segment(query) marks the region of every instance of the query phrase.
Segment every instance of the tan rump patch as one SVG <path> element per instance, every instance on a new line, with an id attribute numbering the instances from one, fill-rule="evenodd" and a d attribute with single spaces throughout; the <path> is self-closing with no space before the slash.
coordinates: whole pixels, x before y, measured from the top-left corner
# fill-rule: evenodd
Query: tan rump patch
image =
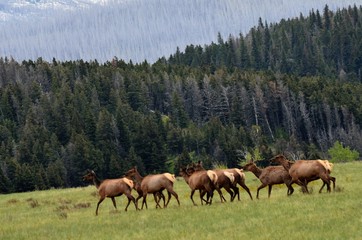
<path id="1" fill-rule="evenodd" d="M 333 163 L 331 163 L 327 160 L 323 160 L 319 159 L 317 161 L 321 163 L 326 169 L 327 170 L 330 172 L 332 172 L 333 167 Z"/>
<path id="2" fill-rule="evenodd" d="M 243 179 L 245 175 L 245 173 L 244 175 L 243 170 L 236 168 L 233 169 L 236 171 Z"/>
<path id="3" fill-rule="evenodd" d="M 217 174 L 213 171 L 211 170 L 207 170 L 207 174 L 210 179 L 211 179 L 214 184 L 216 184 L 218 179 Z"/>
<path id="4" fill-rule="evenodd" d="M 234 174 L 230 172 L 224 171 L 224 173 L 223 171 L 224 175 L 230 179 L 231 183 L 234 183 L 235 179 Z"/>
<path id="5" fill-rule="evenodd" d="M 172 182 L 175 182 L 176 179 L 174 174 L 166 173 L 163 174 L 163 175 Z"/>
<path id="6" fill-rule="evenodd" d="M 122 178 L 123 181 L 131 188 L 135 187 L 134 186 L 134 185 L 133 181 L 127 178 Z"/>

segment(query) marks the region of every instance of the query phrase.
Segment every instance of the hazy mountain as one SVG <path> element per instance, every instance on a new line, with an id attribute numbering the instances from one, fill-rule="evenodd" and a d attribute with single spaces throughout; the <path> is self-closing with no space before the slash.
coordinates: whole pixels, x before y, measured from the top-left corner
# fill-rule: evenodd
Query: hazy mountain
<path id="1" fill-rule="evenodd" d="M 80 59 L 89 60 L 96 59 L 101 62 L 111 60 L 114 56 L 127 61 L 139 62 L 145 60 L 152 62 L 163 56 L 167 57 L 176 50 L 177 45 L 181 51 L 188 44 L 207 44 L 217 41 L 218 32 L 226 40 L 230 34 L 236 36 L 240 33 L 245 34 L 249 29 L 257 24 L 260 17 L 269 23 L 278 21 L 283 18 L 290 18 L 297 17 L 301 14 L 308 15 L 311 9 L 318 10 L 322 13 L 326 3 L 333 10 L 351 5 L 362 5 L 362 0 L 307 0 L 301 1 L 293 0 L 148 0 L 56 0 L 9 0 L 0 2 L 0 57 L 10 56 L 19 61 L 41 57 L 49 61 L 54 57 L 59 60 L 71 60 Z"/>

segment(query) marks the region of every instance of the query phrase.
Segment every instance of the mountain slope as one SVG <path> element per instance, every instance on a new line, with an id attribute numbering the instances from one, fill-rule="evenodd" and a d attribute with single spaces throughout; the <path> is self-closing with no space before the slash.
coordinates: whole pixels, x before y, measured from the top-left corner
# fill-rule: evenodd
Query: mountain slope
<path id="1" fill-rule="evenodd" d="M 121 1 L 107 0 L 73 0 L 59 1 L 37 0 L 15 0 L 11 1 L 3 1 L 0 6 L 1 19 L 0 28 L 0 56 L 10 56 L 17 60 L 42 58 L 49 61 L 54 57 L 59 60 L 71 60 L 80 59 L 89 60 L 96 59 L 101 62 L 111 60 L 114 56 L 127 61 L 139 62 L 146 60 L 152 62 L 163 56 L 167 57 L 175 52 L 177 45 L 182 50 L 187 44 L 207 44 L 217 40 L 218 33 L 225 38 L 232 34 L 246 33 L 251 27 L 257 24 L 259 17 L 269 22 L 275 22 L 283 18 L 297 17 L 301 13 L 305 15 L 313 8 L 322 11 L 327 1 L 330 10 L 355 4 L 361 4 L 362 1 L 335 0 L 325 1 L 306 0 L 302 2 L 298 1 L 278 0 L 248 0 L 242 1 L 230 0 L 226 1 L 212 0 L 127 0 Z"/>

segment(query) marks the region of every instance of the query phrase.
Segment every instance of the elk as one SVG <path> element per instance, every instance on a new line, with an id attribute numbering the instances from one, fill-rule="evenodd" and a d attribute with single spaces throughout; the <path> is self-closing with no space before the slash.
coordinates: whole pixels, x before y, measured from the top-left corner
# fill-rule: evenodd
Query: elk
<path id="1" fill-rule="evenodd" d="M 282 165 L 289 173 L 291 177 L 290 186 L 294 183 L 296 183 L 301 186 L 302 186 L 303 192 L 309 193 L 307 188 L 307 184 L 312 181 L 319 179 L 322 179 L 323 183 L 324 183 L 319 192 L 321 192 L 325 184 L 327 187 L 327 192 L 331 192 L 330 185 L 330 181 L 335 182 L 335 178 L 330 176 L 329 177 L 330 170 L 327 169 L 325 161 L 323 164 L 320 160 L 299 160 L 293 163 L 287 160 L 285 156 L 280 154 L 271 159 L 272 162 L 278 163 Z"/>
<path id="2" fill-rule="evenodd" d="M 231 200 L 232 202 L 237 195 L 238 197 L 239 202 L 240 200 L 239 188 L 235 185 L 239 184 L 245 190 L 246 190 L 249 195 L 251 200 L 253 199 L 250 191 L 248 187 L 246 186 L 245 181 L 245 174 L 244 174 L 242 169 L 232 168 L 230 169 L 224 169 L 212 170 L 217 173 L 218 177 L 221 177 L 221 180 L 218 179 L 218 184 L 220 188 L 224 187 L 229 193 L 231 196 Z M 202 162 L 199 161 L 197 164 L 194 164 L 195 169 L 198 170 L 205 170 L 202 165 Z M 229 184 L 227 179 L 225 179 L 225 176 L 229 175 L 229 173 L 233 174 L 234 179 L 231 184 Z M 227 188 L 230 188 L 235 192 L 232 194 L 227 190 Z"/>
<path id="3" fill-rule="evenodd" d="M 109 179 L 105 179 L 102 181 L 99 179 L 93 170 L 88 170 L 87 174 L 83 176 L 83 181 L 88 181 L 93 182 L 98 191 L 100 197 L 97 206 L 96 211 L 96 215 L 98 215 L 99 206 L 106 197 L 111 198 L 114 208 L 117 209 L 116 204 L 115 197 L 120 196 L 125 193 L 128 199 L 128 203 L 125 209 L 126 212 L 131 200 L 135 205 L 136 210 L 138 210 L 138 207 L 134 197 L 130 194 L 133 187 L 133 182 L 127 178 Z"/>
<path id="4" fill-rule="evenodd" d="M 194 167 L 189 168 L 184 167 L 180 168 L 180 175 L 184 178 L 185 182 L 190 186 L 191 192 L 190 198 L 194 205 L 198 205 L 194 202 L 193 197 L 195 191 L 199 189 L 200 195 L 201 203 L 202 205 L 204 200 L 205 201 L 206 203 L 211 205 L 213 196 L 213 192 L 215 188 L 215 186 L 217 182 L 217 176 L 215 172 L 209 170 L 209 171 L 202 170 L 200 171 L 195 171 Z M 207 200 L 205 200 L 203 198 L 204 193 L 207 193 Z"/>
<path id="5" fill-rule="evenodd" d="M 235 178 L 235 183 L 240 185 L 249 195 L 250 199 L 253 200 L 253 198 L 249 189 L 246 185 L 245 182 L 245 175 L 243 171 L 243 169 L 233 168 L 229 168 L 231 169 L 224 169 L 225 171 L 233 173 Z M 235 188 L 236 191 L 234 197 L 235 198 L 237 194 L 238 197 L 239 202 L 240 200 L 239 188 Z"/>
<path id="6" fill-rule="evenodd" d="M 235 177 L 233 173 L 225 171 L 220 169 L 215 169 L 217 170 L 211 170 L 215 172 L 217 176 L 216 189 L 218 192 L 220 196 L 221 202 L 226 201 L 221 191 L 221 188 L 224 188 L 230 195 L 230 201 L 233 201 L 234 198 L 238 189 L 236 186 Z M 202 165 L 202 162 L 199 161 L 197 164 L 193 164 L 194 169 L 197 171 L 205 171 L 205 170 Z"/>
<path id="7" fill-rule="evenodd" d="M 259 191 L 267 186 L 268 186 L 268 197 L 269 199 L 271 194 L 272 188 L 272 186 L 276 184 L 281 184 L 285 183 L 288 188 L 287 195 L 291 195 L 294 191 L 293 187 L 288 183 L 291 181 L 291 178 L 288 171 L 282 166 L 269 166 L 263 169 L 259 168 L 253 161 L 251 162 L 246 164 L 243 168 L 245 171 L 249 171 L 253 173 L 260 181 L 262 184 L 258 187 L 257 191 L 257 195 L 256 198 L 259 199 Z"/>
<path id="8" fill-rule="evenodd" d="M 173 184 L 175 180 L 175 176 L 169 173 L 157 174 L 153 175 L 149 175 L 142 177 L 139 173 L 136 166 L 125 173 L 126 177 L 130 178 L 134 178 L 136 183 L 140 184 L 140 188 L 142 191 L 142 196 L 141 195 L 137 197 L 137 203 L 139 198 L 143 196 L 142 206 L 142 210 L 144 205 L 148 208 L 146 200 L 147 194 L 152 193 L 156 202 L 156 209 L 159 204 L 157 198 L 157 194 L 161 195 L 163 190 L 166 189 L 168 193 L 168 199 L 164 207 L 167 207 L 171 197 L 171 193 L 175 197 L 179 206 L 180 204 L 177 193 L 173 189 Z"/>
<path id="9" fill-rule="evenodd" d="M 237 191 L 238 191 L 238 189 L 236 185 L 235 178 L 233 173 L 229 172 L 220 169 L 216 169 L 214 170 L 213 170 L 217 175 L 218 176 L 217 181 L 217 191 L 219 192 L 221 200 L 222 200 L 226 201 L 220 189 L 223 188 L 230 194 L 230 201 L 233 201 Z"/>
<path id="10" fill-rule="evenodd" d="M 161 207 L 159 204 L 162 198 L 164 205 L 163 203 L 164 207 L 166 206 L 165 201 L 165 197 L 163 193 L 162 194 L 163 189 L 158 192 L 153 193 L 156 204 L 156 208 Z M 136 199 L 137 203 L 139 198 L 143 197 L 143 192 L 141 188 L 141 184 L 139 182 L 135 181 L 134 182 L 134 188 L 137 192 L 138 193 L 138 197 Z M 142 204 L 142 208 L 143 210 L 143 206 Z"/>

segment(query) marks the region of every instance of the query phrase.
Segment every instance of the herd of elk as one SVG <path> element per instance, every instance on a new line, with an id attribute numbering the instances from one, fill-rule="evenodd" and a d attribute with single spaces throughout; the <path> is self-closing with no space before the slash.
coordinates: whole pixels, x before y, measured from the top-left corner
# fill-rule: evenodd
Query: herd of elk
<path id="1" fill-rule="evenodd" d="M 251 200 L 253 199 L 249 189 L 245 184 L 245 175 L 243 170 L 252 172 L 262 183 L 258 188 L 256 198 L 259 199 L 259 191 L 268 185 L 268 199 L 271 195 L 272 185 L 285 183 L 288 189 L 287 195 L 291 195 L 294 191 L 292 184 L 295 183 L 301 186 L 303 191 L 308 193 L 307 183 L 322 178 L 323 184 L 319 192 L 327 185 L 327 192 L 331 192 L 330 181 L 333 181 L 333 188 L 335 188 L 335 177 L 330 176 L 334 165 L 327 160 L 299 160 L 294 162 L 287 160 L 284 155 L 278 154 L 269 161 L 280 164 L 279 166 L 269 166 L 262 169 L 256 166 L 253 161 L 248 163 L 241 169 L 234 168 L 228 169 L 205 170 L 200 162 L 180 168 L 180 174 L 191 189 L 190 199 L 195 206 L 196 204 L 193 199 L 194 192 L 199 189 L 201 203 L 211 204 L 214 190 L 219 191 L 221 202 L 226 201 L 220 189 L 224 188 L 230 195 L 230 201 L 234 200 L 237 195 L 240 201 L 238 184 L 245 189 L 249 195 Z M 127 196 L 128 202 L 125 210 L 126 212 L 131 200 L 135 205 L 136 210 L 138 210 L 138 199 L 143 198 L 141 210 L 145 204 L 148 209 L 146 199 L 148 194 L 153 194 L 156 204 L 156 208 L 160 207 L 159 202 L 163 199 L 165 209 L 169 203 L 172 194 L 176 199 L 179 206 L 180 204 L 177 193 L 173 190 L 173 185 L 176 179 L 173 174 L 168 173 L 148 175 L 144 177 L 141 176 L 136 167 L 132 167 L 123 178 L 99 180 L 94 171 L 88 170 L 87 174 L 83 176 L 83 180 L 92 182 L 98 190 L 99 196 L 96 211 L 97 216 L 99 206 L 106 197 L 111 198 L 114 206 L 117 210 L 115 198 L 123 194 Z M 131 194 L 132 189 L 137 190 L 138 196 L 136 200 Z M 162 192 L 165 188 L 168 194 L 168 198 L 165 203 L 165 197 Z M 206 193 L 207 198 L 203 199 Z"/>

